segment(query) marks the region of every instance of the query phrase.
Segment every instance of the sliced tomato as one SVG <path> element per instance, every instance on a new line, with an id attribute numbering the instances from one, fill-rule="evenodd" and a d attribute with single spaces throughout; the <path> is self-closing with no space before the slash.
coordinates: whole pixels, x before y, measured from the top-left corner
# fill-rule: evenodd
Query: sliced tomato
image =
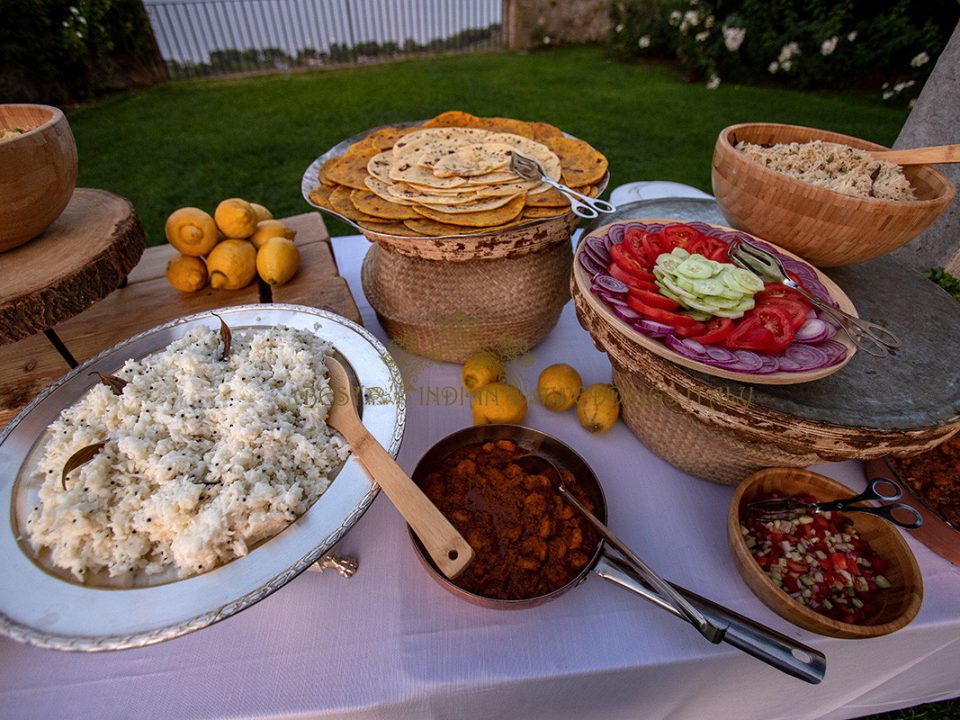
<path id="1" fill-rule="evenodd" d="M 634 310 L 650 320 L 677 327 L 694 325 L 697 322 L 690 316 L 672 312 L 664 309 L 652 307 L 645 304 L 634 296 L 628 295 L 627 301 L 629 306 Z"/>
<path id="2" fill-rule="evenodd" d="M 701 236 L 701 232 L 688 225 L 679 223 L 665 225 L 661 233 L 664 239 L 670 244 L 671 248 L 678 247 L 688 249 L 688 244 L 693 240 Z"/>
<path id="3" fill-rule="evenodd" d="M 626 271 L 614 262 L 611 262 L 607 269 L 609 274 L 625 283 L 630 287 L 635 287 L 656 292 L 657 287 L 654 281 L 656 277 L 649 273 L 644 273 L 644 277 L 639 277 Z"/>
<path id="4" fill-rule="evenodd" d="M 732 348 L 754 350 L 775 353 L 782 352 L 792 341 L 794 333 L 789 312 L 775 305 L 766 305 L 757 307 L 748 313 L 725 339 L 725 346 Z"/>
<path id="5" fill-rule="evenodd" d="M 636 298 L 645 305 L 666 310 L 674 311 L 679 308 L 679 304 L 675 301 L 662 295 L 658 292 L 654 292 L 637 289 L 631 289 L 629 295 Z"/>
<path id="6" fill-rule="evenodd" d="M 716 344 L 722 342 L 732 331 L 734 327 L 734 323 L 731 318 L 713 317 L 705 326 L 704 333 L 697 338 L 701 343 L 708 344 Z"/>
<path id="7" fill-rule="evenodd" d="M 706 236 L 699 236 L 688 241 L 685 249 L 692 254 L 698 254 L 702 256 L 707 257 L 712 248 Z"/>
<path id="8" fill-rule="evenodd" d="M 677 327 L 675 330 L 676 335 L 682 338 L 687 338 L 687 337 L 699 339 L 703 335 L 707 328 L 707 324 L 702 322 L 696 322 L 694 325 Z"/>
<path id="9" fill-rule="evenodd" d="M 809 306 L 804 303 L 797 301 L 787 297 L 777 297 L 775 298 L 762 298 L 757 302 L 758 306 L 775 305 L 785 310 L 790 315 L 792 328 L 795 332 L 806 323 L 809 310 Z"/>
<path id="10" fill-rule="evenodd" d="M 648 268 L 643 265 L 631 255 L 627 251 L 622 243 L 611 245 L 610 252 L 613 261 L 625 271 L 641 279 L 650 274 Z"/>
<path id="11" fill-rule="evenodd" d="M 809 302 L 797 291 L 781 283 L 766 283 L 763 291 L 757 293 L 754 297 L 755 301 L 760 304 L 765 300 L 775 298 L 786 298 L 809 306 Z"/>

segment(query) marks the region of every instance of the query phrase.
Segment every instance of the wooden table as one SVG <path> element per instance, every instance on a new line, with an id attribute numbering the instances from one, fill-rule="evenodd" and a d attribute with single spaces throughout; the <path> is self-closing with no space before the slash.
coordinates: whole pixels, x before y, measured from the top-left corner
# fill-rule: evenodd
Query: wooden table
<path id="1" fill-rule="evenodd" d="M 165 277 L 166 263 L 177 253 L 169 244 L 147 249 L 128 277 L 126 286 L 113 292 L 99 302 L 53 328 L 77 361 L 82 362 L 127 337 L 174 318 L 219 307 L 265 302 L 298 304 L 327 309 L 360 323 L 361 317 L 346 282 L 340 275 L 331 248 L 329 235 L 319 213 L 312 212 L 283 219 L 287 225 L 297 231 L 296 242 L 301 254 L 301 266 L 297 275 L 285 285 L 277 287 L 254 283 L 238 291 L 215 290 L 209 287 L 192 294 L 182 294 L 171 287 Z M 0 429 L 47 385 L 71 368 L 43 335 L 34 335 L 0 348 Z"/>

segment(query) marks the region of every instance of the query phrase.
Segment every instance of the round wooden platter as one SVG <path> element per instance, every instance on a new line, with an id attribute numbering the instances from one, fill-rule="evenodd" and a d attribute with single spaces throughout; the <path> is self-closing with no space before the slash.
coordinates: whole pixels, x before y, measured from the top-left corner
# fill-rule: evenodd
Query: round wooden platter
<path id="1" fill-rule="evenodd" d="M 648 337 L 634 330 L 631 325 L 617 317 L 610 308 L 590 291 L 591 277 L 578 261 L 579 254 L 583 252 L 584 243 L 580 242 L 574 261 L 574 278 L 585 300 L 594 311 L 601 314 L 607 322 L 627 339 L 658 356 L 684 367 L 714 377 L 753 384 L 772 385 L 791 385 L 815 381 L 836 373 L 848 363 L 856 352 L 856 348 L 841 330 L 832 338 L 847 347 L 848 352 L 843 361 L 834 365 L 810 371 L 797 373 L 777 372 L 764 375 L 731 371 L 694 360 L 675 352 L 657 339 Z M 841 309 L 853 315 L 857 315 L 857 311 L 850 299 L 838 285 L 818 269 L 813 268 L 833 299 Z M 640 217 L 628 221 L 646 224 L 680 222 L 676 219 Z M 602 236 L 612 225 L 626 222 L 619 221 L 591 229 L 588 236 Z M 780 252 L 803 263 L 801 258 L 765 240 Z M 710 224 L 715 228 L 731 231 L 736 231 L 724 225 Z"/>
<path id="2" fill-rule="evenodd" d="M 139 260 L 145 247 L 145 233 L 132 205 L 128 200 L 104 190 L 77 188 L 63 212 L 40 236 L 10 251 L 0 254 L 0 345 L 14 342 L 47 329 L 83 311 L 119 287 Z"/>

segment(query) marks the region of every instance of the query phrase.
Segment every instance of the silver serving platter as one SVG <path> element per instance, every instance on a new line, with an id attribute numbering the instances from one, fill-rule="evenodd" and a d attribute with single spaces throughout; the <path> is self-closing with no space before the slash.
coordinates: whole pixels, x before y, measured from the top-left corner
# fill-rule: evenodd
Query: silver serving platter
<path id="1" fill-rule="evenodd" d="M 183 579 L 134 580 L 125 586 L 80 584 L 35 555 L 18 528 L 37 488 L 32 471 L 48 439 L 46 428 L 64 409 L 79 399 L 97 380 L 92 371 L 115 373 L 127 359 L 141 357 L 162 349 L 197 325 L 219 328 L 219 320 L 210 311 L 176 319 L 129 338 L 84 363 L 47 388 L 0 433 L 0 504 L 9 508 L 9 522 L 0 531 L 0 632 L 14 639 L 41 647 L 80 651 L 114 650 L 150 645 L 197 630 L 244 610 L 286 584 L 328 551 L 362 515 L 379 491 L 352 455 L 346 459 L 329 488 L 307 512 L 274 537 L 255 547 L 249 554 L 203 574 Z M 384 346 L 364 328 L 332 312 L 297 305 L 271 304 L 228 307 L 216 311 L 234 331 L 283 325 L 312 331 L 332 343 L 363 391 L 360 400 L 364 425 L 394 458 L 399 450 L 405 422 L 405 396 L 399 368 Z"/>
<path id="2" fill-rule="evenodd" d="M 362 233 L 366 230 L 354 221 L 329 208 L 314 203 L 310 198 L 310 193 L 319 183 L 319 169 L 330 158 L 342 156 L 349 147 L 375 131 L 389 127 L 404 128 L 420 125 L 426 120 L 420 121 L 406 121 L 370 128 L 338 143 L 318 157 L 306 168 L 301 180 L 301 193 L 305 201 L 313 207 L 342 221 Z M 374 232 L 378 235 L 409 241 L 423 240 L 436 240 L 436 237 L 397 236 L 367 229 L 366 232 Z M 540 224 L 555 219 L 554 217 L 533 219 L 510 227 L 512 231 Z M 477 237 L 485 233 L 479 232 L 442 236 L 444 238 Z M 609 181 L 609 171 L 599 183 L 600 190 L 598 197 L 606 188 Z M 566 137 L 578 139 L 571 135 L 564 133 Z"/>

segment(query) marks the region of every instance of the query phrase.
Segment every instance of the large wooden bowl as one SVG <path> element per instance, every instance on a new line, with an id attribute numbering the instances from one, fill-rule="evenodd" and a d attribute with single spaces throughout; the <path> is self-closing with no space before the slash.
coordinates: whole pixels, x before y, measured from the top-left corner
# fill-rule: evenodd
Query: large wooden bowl
<path id="1" fill-rule="evenodd" d="M 712 181 L 717 203 L 730 224 L 789 250 L 821 268 L 859 263 L 891 252 L 911 241 L 932 223 L 955 197 L 955 187 L 944 175 L 927 166 L 904 166 L 904 173 L 915 190 L 917 201 L 900 201 L 853 197 L 806 183 L 768 168 L 737 150 L 734 145 L 742 140 L 759 145 L 819 140 L 872 150 L 885 150 L 882 146 L 849 136 L 807 127 L 768 123 L 748 123 L 726 127 L 717 138 L 712 165 Z"/>
<path id="2" fill-rule="evenodd" d="M 75 141 L 66 118 L 59 109 L 44 105 L 9 104 L 0 106 L 0 129 L 24 129 L 23 135 L 0 142 L 0 253 L 12 249 L 38 236 L 61 214 L 72 196 L 77 176 L 77 153 Z"/>
<path id="3" fill-rule="evenodd" d="M 923 594 L 922 576 L 913 554 L 895 527 L 884 520 L 865 513 L 848 513 L 858 532 L 887 563 L 886 577 L 892 586 L 883 593 L 885 600 L 877 615 L 866 624 L 851 624 L 831 619 L 797 602 L 770 580 L 753 558 L 741 535 L 739 518 L 747 504 L 777 491 L 787 495 L 806 493 L 821 501 L 852 497 L 855 493 L 840 483 L 819 474 L 796 468 L 768 468 L 750 475 L 738 486 L 729 509 L 727 529 L 728 541 L 738 570 L 749 587 L 769 608 L 794 624 L 814 632 L 835 637 L 858 639 L 881 636 L 903 628 L 913 620 L 921 606 Z"/>

